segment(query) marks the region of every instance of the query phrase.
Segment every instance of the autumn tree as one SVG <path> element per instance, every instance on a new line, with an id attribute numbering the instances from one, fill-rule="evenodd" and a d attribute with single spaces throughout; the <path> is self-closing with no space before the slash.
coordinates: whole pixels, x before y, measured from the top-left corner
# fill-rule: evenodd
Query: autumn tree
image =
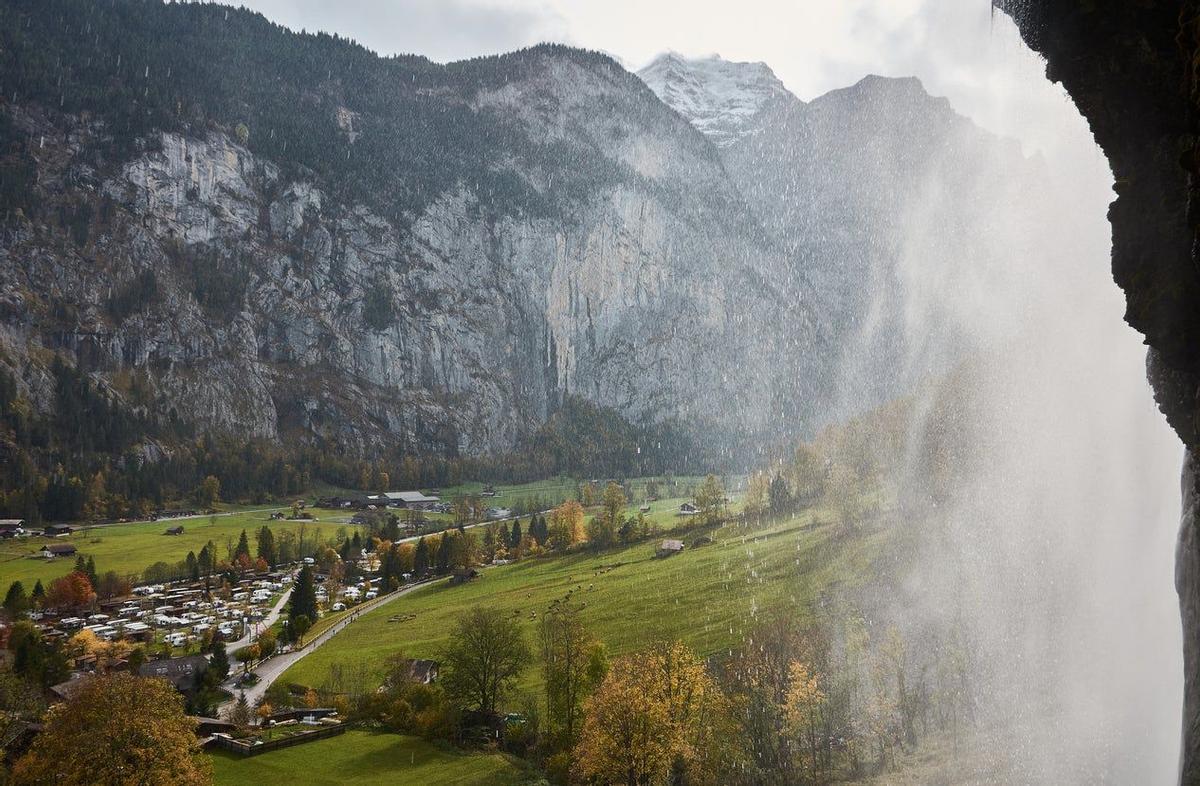
<path id="1" fill-rule="evenodd" d="M 576 500 L 568 500 L 555 508 L 551 511 L 548 525 L 547 538 L 547 546 L 556 549 L 564 549 L 578 542 L 582 535 L 584 516 L 583 507 Z"/>
<path id="2" fill-rule="evenodd" d="M 732 767 L 737 756 L 728 703 L 705 668 L 703 662 L 682 643 L 657 645 L 652 650 L 618 659 L 585 707 L 585 719 L 576 753 L 576 772 L 582 779 L 605 783 L 624 783 L 633 786 L 671 781 L 693 784 L 715 784 L 721 782 L 722 773 Z"/>
<path id="3" fill-rule="evenodd" d="M 698 517 L 703 524 L 714 524 L 719 522 L 724 515 L 725 499 L 725 490 L 714 474 L 708 474 L 697 490 L 695 497 L 697 507 L 699 511 Z"/>
<path id="4" fill-rule="evenodd" d="M 807 758 L 802 765 L 808 772 L 811 778 L 815 779 L 821 767 L 821 755 L 823 716 L 825 709 L 826 695 L 819 682 L 817 675 L 809 665 L 795 659 L 789 666 L 789 678 L 790 684 L 783 707 L 788 729 L 793 739 L 799 740 Z"/>
<path id="5" fill-rule="evenodd" d="M 197 488 L 195 494 L 196 504 L 203 509 L 213 508 L 220 499 L 220 482 L 218 478 L 212 475 L 207 475 Z"/>
<path id="6" fill-rule="evenodd" d="M 493 715 L 498 704 L 512 687 L 527 665 L 530 651 L 517 621 L 495 610 L 474 607 L 459 617 L 455 623 L 449 641 L 441 653 L 443 686 L 446 692 L 462 706 Z"/>
<path id="7" fill-rule="evenodd" d="M 771 482 L 769 474 L 764 471 L 751 473 L 748 482 L 748 488 L 744 503 L 746 512 L 752 515 L 760 516 L 770 508 L 770 486 Z"/>
<path id="8" fill-rule="evenodd" d="M 52 581 L 47 592 L 46 602 L 51 608 L 64 609 L 88 606 L 95 600 L 95 592 L 85 573 L 75 571 Z"/>
<path id="9" fill-rule="evenodd" d="M 546 719 L 561 749 L 570 749 L 576 741 L 582 716 L 582 702 L 603 678 L 607 668 L 607 662 L 602 644 L 587 631 L 580 616 L 579 609 L 568 604 L 559 604 L 541 618 L 538 628 L 542 669 L 545 681 Z"/>
<path id="10" fill-rule="evenodd" d="M 603 510 L 594 516 L 588 524 L 587 531 L 589 543 L 595 548 L 600 549 L 610 547 L 616 542 L 617 532 L 622 523 L 624 510 L 628 502 L 623 489 L 619 484 L 610 481 L 605 488 L 602 497 Z"/>
<path id="11" fill-rule="evenodd" d="M 28 753 L 17 762 L 13 774 L 15 784 L 151 784 L 168 783 L 183 786 L 211 783 L 211 764 L 195 745 L 195 722 L 184 714 L 182 700 L 170 682 L 120 673 L 93 677 L 80 686 L 71 698 L 49 710 L 43 731 L 36 737 Z"/>

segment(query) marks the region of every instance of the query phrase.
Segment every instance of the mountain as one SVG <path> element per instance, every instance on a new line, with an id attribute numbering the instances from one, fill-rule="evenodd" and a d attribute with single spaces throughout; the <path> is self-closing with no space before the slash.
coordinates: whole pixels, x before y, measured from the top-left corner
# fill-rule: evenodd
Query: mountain
<path id="1" fill-rule="evenodd" d="M 966 312 L 981 307 L 981 290 L 1002 285 L 1015 256 L 1031 260 L 1054 255 L 1044 242 L 1055 192 L 1040 161 L 1025 157 L 1016 141 L 997 139 L 955 112 L 946 99 L 931 96 L 917 79 L 868 76 L 852 86 L 832 91 L 806 103 L 787 91 L 760 64 L 730 63 L 710 58 L 690 60 L 666 53 L 638 73 L 658 96 L 716 144 L 728 176 L 785 262 L 773 279 L 805 291 L 822 307 L 822 329 L 835 356 L 829 359 L 830 398 L 822 403 L 825 417 L 843 417 L 911 390 L 923 379 L 949 369 L 967 353 L 986 348 L 968 339 Z M 720 74 L 721 102 L 697 102 L 693 85 L 714 73 Z"/>
<path id="2" fill-rule="evenodd" d="M 668 52 L 658 57 L 638 72 L 638 76 L 666 103 L 722 148 L 734 144 L 754 129 L 753 119 L 765 106 L 777 100 L 795 100 L 765 63 L 729 62 L 715 55 L 700 59 L 688 59 L 676 53 Z"/>
<path id="3" fill-rule="evenodd" d="M 763 65 L 666 57 L 642 73 L 651 87 L 604 55 L 553 45 L 444 65 L 413 56 L 381 58 L 339 36 L 295 34 L 245 9 L 155 0 L 13 0 L 0 6 L 0 232 L 0 402 L 12 411 L 4 486 L 36 490 L 39 472 L 66 478 L 152 466 L 200 438 L 224 437 L 313 452 L 312 473 L 339 456 L 396 462 L 403 456 L 478 457 L 533 450 L 532 435 L 576 396 L 615 414 L 644 436 L 634 455 L 674 450 L 669 461 L 732 465 L 828 418 L 881 271 L 895 270 L 911 189 L 946 184 L 947 210 L 967 196 L 985 210 L 997 204 L 985 190 L 966 193 L 954 179 L 961 159 L 1007 149 L 908 80 L 871 80 L 803 105 Z M 214 454 L 208 447 L 179 464 L 176 486 L 185 486 Z M 978 256 L 977 243 L 963 233 L 941 254 Z M 98 431 L 85 443 L 58 425 Z M 864 364 L 874 379 L 883 361 Z"/>

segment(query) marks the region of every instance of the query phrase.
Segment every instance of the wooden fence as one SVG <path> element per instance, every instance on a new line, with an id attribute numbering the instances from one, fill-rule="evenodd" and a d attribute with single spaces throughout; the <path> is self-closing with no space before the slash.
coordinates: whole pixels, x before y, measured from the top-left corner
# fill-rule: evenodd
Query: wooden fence
<path id="1" fill-rule="evenodd" d="M 277 739 L 265 741 L 257 744 L 247 741 L 234 739 L 226 736 L 218 736 L 213 739 L 216 747 L 244 756 L 253 756 L 288 747 L 340 735 L 346 731 L 346 725 L 342 723 L 337 725 L 324 727 Z"/>

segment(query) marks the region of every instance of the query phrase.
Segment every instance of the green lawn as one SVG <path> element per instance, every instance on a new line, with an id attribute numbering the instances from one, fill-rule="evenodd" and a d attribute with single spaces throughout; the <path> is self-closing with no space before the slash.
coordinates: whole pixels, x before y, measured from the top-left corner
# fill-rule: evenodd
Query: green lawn
<path id="1" fill-rule="evenodd" d="M 187 519 L 121 524 L 80 529 L 68 537 L 52 539 L 30 538 L 0 542 L 0 588 L 6 588 L 11 581 L 21 580 L 29 592 L 37 579 L 47 582 L 72 570 L 75 558 L 47 561 L 29 556 L 42 548 L 45 543 L 72 543 L 83 555 L 94 557 L 98 573 L 114 570 L 122 574 L 139 573 L 157 561 L 176 563 L 185 558 L 188 551 L 199 552 L 210 539 L 216 544 L 219 558 L 224 559 L 227 538 L 235 544 L 242 530 L 246 529 L 254 549 L 254 531 L 266 524 L 277 534 L 284 531 L 298 532 L 302 524 L 308 533 L 319 532 L 322 540 L 334 536 L 339 527 L 347 526 L 351 513 L 318 512 L 319 522 L 270 521 L 267 509 Z M 177 536 L 163 535 L 166 528 L 184 526 L 184 534 Z"/>
<path id="2" fill-rule="evenodd" d="M 583 618 L 614 655 L 636 650 L 657 639 L 681 639 L 705 656 L 742 643 L 743 637 L 763 613 L 780 606 L 797 615 L 809 614 L 821 593 L 842 582 L 856 584 L 870 578 L 872 562 L 887 542 L 888 532 L 870 529 L 840 539 L 829 512 L 810 511 L 781 520 L 726 525 L 713 533 L 713 544 L 691 547 L 699 532 L 682 536 L 688 546 L 684 553 L 665 560 L 653 559 L 655 543 L 644 543 L 599 554 L 586 553 L 526 560 L 510 565 L 485 568 L 481 579 L 455 588 L 443 581 L 393 601 L 366 615 L 288 670 L 282 681 L 320 687 L 333 664 L 362 663 L 380 677 L 387 657 L 401 651 L 412 657 L 435 657 L 455 617 L 475 604 L 490 607 L 519 619 L 532 646 L 535 636 L 536 614 L 544 614 L 555 598 L 584 603 Z M 664 499 L 651 516 L 662 524 L 673 521 L 674 504 Z M 538 669 L 530 668 L 522 678 L 522 689 L 532 691 L 539 687 Z"/>
<path id="3" fill-rule="evenodd" d="M 513 786 L 526 782 L 522 769 L 509 758 L 499 754 L 473 754 L 451 751 L 416 738 L 380 732 L 351 730 L 342 735 L 252 757 L 241 757 L 225 752 L 211 753 L 216 786 L 260 786 L 264 784 L 300 784 L 311 785 L 352 783 L 364 786 L 375 784 L 397 784 L 407 786 Z"/>

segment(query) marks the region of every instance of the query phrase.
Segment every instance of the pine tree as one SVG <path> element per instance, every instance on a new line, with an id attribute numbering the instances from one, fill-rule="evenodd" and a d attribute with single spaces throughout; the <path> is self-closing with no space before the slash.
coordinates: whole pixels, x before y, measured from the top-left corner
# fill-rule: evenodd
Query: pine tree
<path id="1" fill-rule="evenodd" d="M 317 604 L 313 571 L 311 566 L 305 565 L 299 572 L 289 600 L 289 630 L 293 632 L 297 630 L 295 623 L 298 617 L 303 617 L 310 621 L 318 618 Z"/>
<path id="2" fill-rule="evenodd" d="M 86 565 L 86 571 L 85 571 L 89 581 L 93 588 L 97 587 L 99 584 L 95 562 L 93 557 L 89 556 Z"/>
<path id="3" fill-rule="evenodd" d="M 228 675 L 231 667 L 225 643 L 220 640 L 216 640 L 212 646 L 212 656 L 210 662 L 209 669 L 214 671 L 219 678 L 219 681 L 223 681 Z"/>
<path id="4" fill-rule="evenodd" d="M 418 541 L 414 553 L 414 575 L 419 578 L 423 578 L 430 568 L 429 547 L 424 537 L 420 537 Z"/>
<path id="5" fill-rule="evenodd" d="M 198 559 L 193 551 L 189 551 L 185 560 L 186 568 L 189 578 L 193 581 L 197 581 L 200 575 Z"/>
<path id="6" fill-rule="evenodd" d="M 26 610 L 28 606 L 28 600 L 22 582 L 18 580 L 11 583 L 3 603 L 3 608 L 8 612 L 9 616 L 14 618 Z"/>
<path id="7" fill-rule="evenodd" d="M 443 574 L 448 572 L 452 556 L 453 544 L 451 540 L 454 536 L 451 531 L 447 530 L 442 535 L 436 556 L 436 562 L 435 569 L 438 574 Z"/>
<path id="8" fill-rule="evenodd" d="M 518 547 L 523 536 L 521 524 L 519 519 L 514 519 L 512 526 L 508 544 L 510 549 Z"/>
<path id="9" fill-rule="evenodd" d="M 277 553 L 275 545 L 275 538 L 268 526 L 264 525 L 258 533 L 257 538 L 257 556 L 266 561 L 269 566 L 274 567 L 277 563 Z"/>
<path id="10" fill-rule="evenodd" d="M 229 713 L 228 720 L 236 726 L 241 727 L 249 726 L 252 720 L 252 713 L 244 692 L 242 690 L 236 703 Z"/>
<path id="11" fill-rule="evenodd" d="M 249 557 L 250 553 L 246 531 L 242 529 L 237 546 L 234 553 L 234 559 L 244 554 Z"/>
<path id="12" fill-rule="evenodd" d="M 44 600 L 45 596 L 45 590 L 41 580 L 38 579 L 31 594 L 30 599 L 34 606 L 40 606 Z"/>

